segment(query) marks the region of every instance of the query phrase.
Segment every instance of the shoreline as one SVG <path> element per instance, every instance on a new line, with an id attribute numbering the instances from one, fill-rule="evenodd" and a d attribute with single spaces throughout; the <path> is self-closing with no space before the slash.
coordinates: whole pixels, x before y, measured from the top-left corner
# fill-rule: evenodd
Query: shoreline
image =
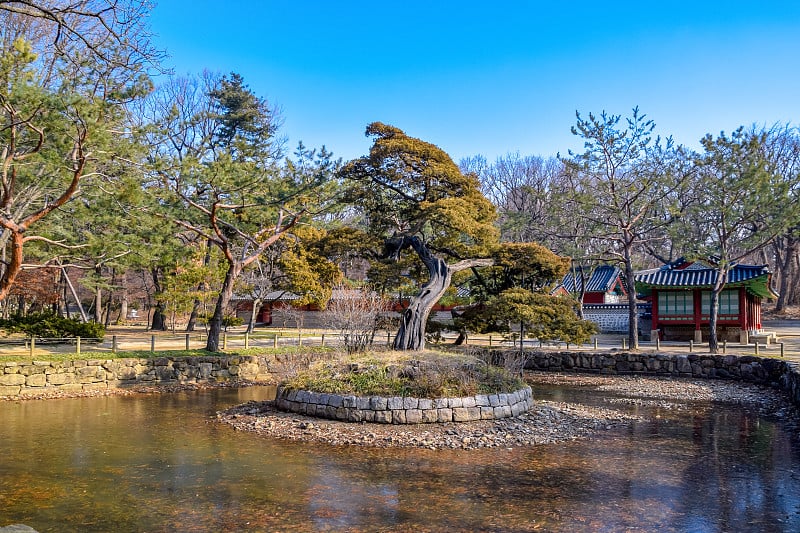
<path id="1" fill-rule="evenodd" d="M 687 409 L 685 402 L 703 401 L 745 406 L 756 409 L 763 415 L 781 418 L 798 417 L 797 410 L 780 391 L 761 386 L 731 381 L 662 378 L 638 376 L 607 376 L 534 372 L 526 374 L 526 380 L 534 389 L 534 407 L 528 412 L 512 418 L 471 422 L 404 425 L 352 423 L 322 419 L 277 410 L 272 401 L 253 401 L 218 412 L 217 419 L 240 431 L 252 432 L 268 438 L 341 446 L 353 446 L 472 450 L 484 448 L 510 448 L 535 446 L 588 438 L 598 433 L 626 426 L 634 422 L 646 420 L 644 416 L 629 414 L 631 404 L 676 410 Z M 601 392 L 608 392 L 610 407 L 594 407 L 577 403 L 536 400 L 536 388 L 540 385 L 589 387 Z"/>

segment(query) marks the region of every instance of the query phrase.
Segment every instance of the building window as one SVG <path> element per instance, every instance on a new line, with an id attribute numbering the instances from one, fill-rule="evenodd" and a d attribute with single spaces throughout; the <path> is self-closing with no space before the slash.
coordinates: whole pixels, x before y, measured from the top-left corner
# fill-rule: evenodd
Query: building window
<path id="1" fill-rule="evenodd" d="M 671 291 L 667 292 L 658 292 L 658 314 L 662 317 L 674 315 L 681 315 L 685 316 L 694 314 L 694 308 L 693 293 L 688 291 Z"/>
<path id="2" fill-rule="evenodd" d="M 733 315 L 738 316 L 739 312 L 739 293 L 738 289 L 731 289 L 729 290 L 723 290 L 719 296 L 719 315 Z M 711 292 L 705 291 L 701 294 L 702 305 L 701 310 L 703 315 L 708 316 L 710 315 L 710 308 Z"/>

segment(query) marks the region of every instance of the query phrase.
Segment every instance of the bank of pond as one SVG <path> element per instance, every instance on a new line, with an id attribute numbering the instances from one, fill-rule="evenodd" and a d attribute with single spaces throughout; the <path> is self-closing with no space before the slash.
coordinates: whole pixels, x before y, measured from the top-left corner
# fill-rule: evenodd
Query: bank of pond
<path id="1" fill-rule="evenodd" d="M 751 383 L 756 395 L 781 389 L 795 399 L 794 366 L 781 361 L 729 356 L 606 353 L 606 354 L 549 353 L 531 356 L 529 363 L 576 379 L 559 381 L 528 375 L 534 401 L 554 406 L 604 408 L 625 414 L 629 422 L 598 431 L 590 437 L 533 446 L 510 446 L 467 450 L 341 446 L 266 437 L 257 433 L 238 431 L 217 419 L 218 413 L 234 406 L 274 398 L 274 386 L 221 387 L 162 394 L 91 395 L 102 377 L 123 387 L 177 384 L 180 378 L 234 383 L 252 377 L 270 379 L 301 362 L 288 357 L 272 361 L 268 355 L 151 359 L 113 365 L 101 360 L 75 365 L 20 364 L 3 368 L 3 375 L 34 375 L 73 374 L 85 397 L 38 401 L 17 399 L 0 403 L 0 441 L 5 445 L 0 467 L 0 526 L 21 523 L 40 531 L 377 531 L 468 531 L 481 530 L 614 531 L 630 529 L 669 531 L 800 531 L 800 448 L 796 416 L 787 416 L 790 406 L 765 411 L 756 402 L 715 399 L 714 395 L 676 398 L 664 389 L 666 383 L 678 389 L 718 383 L 726 372 L 730 380 Z M 611 370 L 638 377 L 619 388 Z"/>

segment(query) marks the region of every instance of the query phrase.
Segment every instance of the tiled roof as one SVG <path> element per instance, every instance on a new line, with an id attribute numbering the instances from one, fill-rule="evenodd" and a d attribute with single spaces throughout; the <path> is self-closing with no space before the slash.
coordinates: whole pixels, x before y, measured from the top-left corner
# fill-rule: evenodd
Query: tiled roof
<path id="1" fill-rule="evenodd" d="M 717 279 L 718 273 L 716 269 L 707 266 L 703 267 L 692 266 L 681 270 L 675 270 L 668 265 L 661 268 L 637 272 L 635 278 L 637 283 L 653 287 L 694 287 L 713 286 Z M 739 284 L 769 274 L 769 270 L 766 265 L 739 265 L 734 266 L 728 273 L 726 284 Z"/>
<path id="2" fill-rule="evenodd" d="M 618 267 L 610 265 L 600 265 L 594 269 L 589 279 L 586 283 L 586 292 L 606 292 L 612 288 L 621 271 Z M 568 292 L 577 292 L 575 279 L 571 270 L 564 277 L 561 284 Z M 580 273 L 583 269 L 580 266 L 577 270 L 577 284 L 579 289 L 582 281 Z"/>

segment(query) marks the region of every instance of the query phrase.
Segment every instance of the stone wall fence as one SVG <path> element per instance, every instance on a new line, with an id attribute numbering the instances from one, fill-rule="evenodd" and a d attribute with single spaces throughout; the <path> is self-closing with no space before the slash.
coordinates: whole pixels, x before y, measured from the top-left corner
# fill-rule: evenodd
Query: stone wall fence
<path id="1" fill-rule="evenodd" d="M 194 383 L 215 383 L 252 381 L 277 383 L 286 375 L 297 369 L 306 367 L 312 359 L 319 358 L 320 354 L 308 355 L 287 354 L 289 355 L 234 356 L 163 357 L 151 358 L 91 359 L 84 360 L 62 361 L 0 362 L 0 396 L 11 397 L 35 396 L 53 392 L 81 392 L 155 384 Z"/>
<path id="2" fill-rule="evenodd" d="M 176 357 L 103 359 L 65 361 L 0 362 L 0 397 L 40 396 L 52 392 L 77 392 L 137 386 L 150 384 L 238 382 L 251 381 L 278 383 L 287 375 L 308 365 L 311 360 L 322 357 L 318 354 L 290 355 Z M 526 369 L 543 371 L 592 373 L 613 375 L 624 374 L 713 379 L 733 379 L 777 388 L 786 392 L 796 405 L 800 405 L 800 368 L 797 364 L 780 359 L 751 356 L 617 351 L 603 352 L 563 351 L 530 351 L 525 352 L 527 358 Z M 458 399 L 448 399 L 448 407 L 437 406 L 436 409 L 464 408 L 464 402 L 457 408 Z M 487 349 L 492 357 L 502 358 L 502 350 Z M 475 407 L 499 407 L 494 405 L 478 405 L 484 398 L 475 396 Z M 319 405 L 323 402 L 307 402 Z"/>
<path id="3" fill-rule="evenodd" d="M 364 422 L 394 424 L 409 424 L 455 422 L 464 422 L 512 417 L 528 411 L 534 405 L 531 387 L 525 387 L 511 393 L 483 394 L 465 397 L 432 399 L 408 397 L 359 396 L 321 393 L 310 391 L 279 388 L 276 397 L 276 405 L 279 409 L 315 417 L 353 422 Z"/>

